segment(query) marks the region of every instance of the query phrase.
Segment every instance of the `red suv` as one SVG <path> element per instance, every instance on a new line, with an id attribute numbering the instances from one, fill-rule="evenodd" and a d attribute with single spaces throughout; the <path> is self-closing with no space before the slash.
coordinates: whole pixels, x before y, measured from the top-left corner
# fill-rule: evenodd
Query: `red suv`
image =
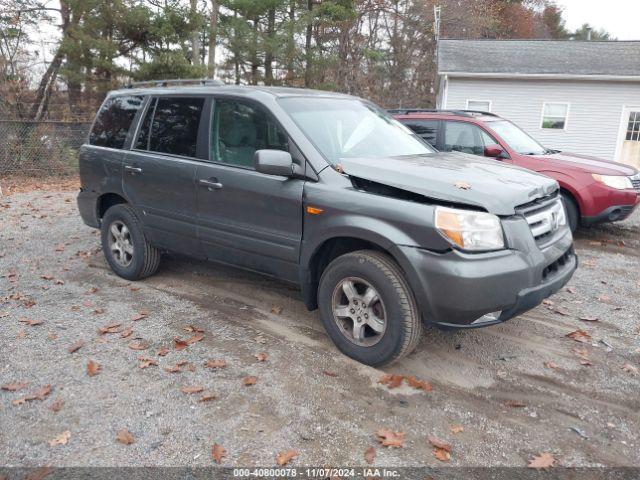
<path id="1" fill-rule="evenodd" d="M 544 174 L 558 181 L 566 207 L 569 221 L 572 231 L 579 225 L 585 225 L 622 220 L 628 217 L 640 201 L 640 174 L 634 167 L 593 157 L 549 149 L 544 147 L 513 123 L 492 113 L 473 111 L 446 111 L 415 109 L 390 110 L 396 118 L 437 149 L 444 152 L 455 151 L 489 157 Z"/>

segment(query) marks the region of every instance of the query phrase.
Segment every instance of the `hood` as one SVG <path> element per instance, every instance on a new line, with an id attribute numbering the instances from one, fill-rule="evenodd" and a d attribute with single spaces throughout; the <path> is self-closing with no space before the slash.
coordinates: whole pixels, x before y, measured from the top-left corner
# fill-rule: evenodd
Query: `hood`
<path id="1" fill-rule="evenodd" d="M 565 166 L 586 171 L 588 173 L 594 173 L 604 175 L 616 175 L 631 176 L 636 174 L 637 170 L 631 166 L 595 157 L 565 152 L 560 152 L 552 154 L 537 156 L 534 158 L 544 161 L 549 161 L 556 162 Z"/>
<path id="2" fill-rule="evenodd" d="M 479 207 L 497 215 L 511 215 L 515 213 L 515 207 L 548 195 L 558 189 L 558 183 L 552 179 L 521 168 L 503 164 L 477 156 L 455 152 L 414 156 L 341 159 L 340 164 L 346 174 L 443 201 Z M 466 189 L 455 186 L 460 182 L 468 184 L 470 188 Z"/>

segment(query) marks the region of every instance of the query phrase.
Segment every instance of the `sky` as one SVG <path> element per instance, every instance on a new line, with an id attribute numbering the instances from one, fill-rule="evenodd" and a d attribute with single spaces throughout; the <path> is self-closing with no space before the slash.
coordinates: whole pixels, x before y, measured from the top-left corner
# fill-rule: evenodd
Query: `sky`
<path id="1" fill-rule="evenodd" d="M 597 29 L 604 29 L 619 40 L 640 40 L 640 0 L 556 0 L 556 4 L 564 9 L 564 16 L 568 29 L 573 30 L 585 23 L 589 23 Z"/>

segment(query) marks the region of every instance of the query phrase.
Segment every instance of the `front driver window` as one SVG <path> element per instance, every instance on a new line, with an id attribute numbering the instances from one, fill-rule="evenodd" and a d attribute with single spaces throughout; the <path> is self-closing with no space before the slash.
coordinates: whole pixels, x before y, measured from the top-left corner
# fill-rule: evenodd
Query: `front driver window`
<path id="1" fill-rule="evenodd" d="M 256 150 L 265 149 L 273 149 L 289 151 L 288 139 L 286 134 L 264 110 L 249 103 L 233 100 L 223 100 L 216 100 L 214 112 L 212 139 L 212 158 L 219 162 L 247 168 L 253 168 L 253 156 Z"/>
<path id="2" fill-rule="evenodd" d="M 484 155 L 484 144 L 480 128 L 470 123 L 460 122 L 446 122 L 445 133 L 445 140 L 444 151 L 456 151 L 478 155 Z"/>

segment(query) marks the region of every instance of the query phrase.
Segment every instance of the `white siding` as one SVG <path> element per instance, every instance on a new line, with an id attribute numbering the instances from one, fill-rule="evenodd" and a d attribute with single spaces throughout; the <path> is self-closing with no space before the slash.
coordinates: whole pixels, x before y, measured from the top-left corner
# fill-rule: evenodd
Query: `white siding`
<path id="1" fill-rule="evenodd" d="M 459 78 L 449 77 L 445 99 L 446 103 L 441 107 L 451 109 L 465 109 L 467 100 L 490 100 L 492 104 L 492 112 L 513 121 L 547 147 L 602 157 L 610 160 L 614 159 L 622 117 L 623 107 L 640 104 L 640 82 L 601 82 L 578 80 L 567 81 L 551 80 L 514 80 Z M 543 102 L 570 102 L 570 109 L 566 130 L 541 129 L 541 122 Z"/>

